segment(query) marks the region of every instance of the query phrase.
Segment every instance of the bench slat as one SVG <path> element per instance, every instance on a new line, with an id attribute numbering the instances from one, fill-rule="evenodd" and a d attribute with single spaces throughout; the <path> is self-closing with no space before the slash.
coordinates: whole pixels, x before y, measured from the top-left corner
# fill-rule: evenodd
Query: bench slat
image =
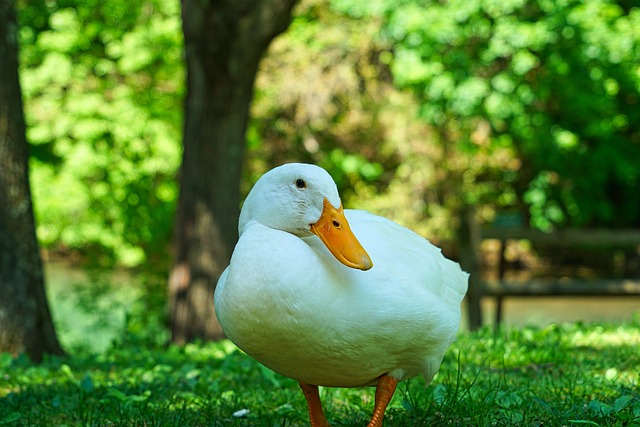
<path id="1" fill-rule="evenodd" d="M 568 247 L 580 245 L 596 246 L 611 247 L 609 246 L 624 247 L 633 247 L 640 246 L 640 230 L 636 229 L 621 229 L 617 230 L 603 229 L 591 229 L 587 230 L 577 229 L 562 229 L 547 233 L 534 229 L 514 227 L 504 228 L 492 227 L 480 228 L 481 239 L 518 240 L 529 240 L 535 243 L 552 245 L 559 247 Z"/>
<path id="2" fill-rule="evenodd" d="M 640 296 L 640 280 L 631 279 L 609 280 L 591 280 L 571 278 L 563 278 L 550 280 L 542 279 L 537 279 L 527 282 L 509 282 L 489 281 L 483 282 L 483 295 L 496 297 L 515 296 L 525 297 L 528 296 L 615 296 L 636 295 Z"/>

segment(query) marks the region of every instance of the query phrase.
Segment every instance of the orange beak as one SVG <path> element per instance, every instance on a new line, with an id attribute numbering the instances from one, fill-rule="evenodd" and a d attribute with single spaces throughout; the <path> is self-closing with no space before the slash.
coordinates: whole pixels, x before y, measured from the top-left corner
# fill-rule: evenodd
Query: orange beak
<path id="1" fill-rule="evenodd" d="M 325 198 L 323 204 L 323 210 L 319 220 L 314 224 L 310 224 L 310 230 L 319 237 L 336 259 L 346 266 L 362 270 L 369 270 L 373 265 L 371 259 L 351 230 L 344 214 L 343 206 L 337 209 Z"/>

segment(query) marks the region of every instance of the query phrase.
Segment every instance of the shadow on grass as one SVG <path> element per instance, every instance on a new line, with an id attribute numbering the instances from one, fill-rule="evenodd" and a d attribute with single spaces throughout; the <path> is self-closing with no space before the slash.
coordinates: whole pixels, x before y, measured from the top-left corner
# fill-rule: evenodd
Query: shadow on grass
<path id="1" fill-rule="evenodd" d="M 227 344 L 198 345 L 154 351 L 138 348 L 113 350 L 101 356 L 80 355 L 67 359 L 51 358 L 39 367 L 22 358 L 3 365 L 0 386 L 0 425 L 18 426 L 31 425 L 37 426 L 54 425 L 174 426 L 271 425 L 301 425 L 306 416 L 304 411 L 297 419 L 295 411 L 288 409 L 286 400 L 294 393 L 280 393 L 278 386 L 265 377 L 256 363 Z M 234 417 L 233 413 L 243 409 L 251 410 L 245 417 Z M 279 388 L 295 390 L 292 380 L 290 384 L 282 384 Z M 304 409 L 304 398 L 295 396 L 300 407 Z"/>

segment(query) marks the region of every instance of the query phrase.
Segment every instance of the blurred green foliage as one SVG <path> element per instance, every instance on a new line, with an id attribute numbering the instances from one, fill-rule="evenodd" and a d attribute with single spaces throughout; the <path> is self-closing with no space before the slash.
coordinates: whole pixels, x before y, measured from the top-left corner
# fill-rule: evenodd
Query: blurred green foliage
<path id="1" fill-rule="evenodd" d="M 45 247 L 63 247 L 82 251 L 103 263 L 115 262 L 135 266 L 151 254 L 162 257 L 169 239 L 177 190 L 175 176 L 179 162 L 183 88 L 182 41 L 178 3 L 153 0 L 140 2 L 59 0 L 19 2 L 21 31 L 21 76 L 26 108 L 29 141 L 32 147 L 32 183 L 38 223 L 38 236 Z"/>
<path id="2" fill-rule="evenodd" d="M 503 207 L 525 208 L 532 225 L 544 229 L 566 225 L 639 226 L 640 220 L 640 7 L 631 8 L 632 2 L 604 0 L 525 1 L 521 0 L 455 0 L 443 2 L 394 1 L 380 0 L 357 6 L 351 0 L 333 0 L 336 7 L 343 12 L 366 19 L 377 18 L 385 21 L 381 36 L 391 48 L 390 64 L 396 84 L 413 92 L 421 103 L 419 116 L 431 125 L 439 144 L 449 146 L 450 157 L 466 157 L 459 170 L 450 170 L 463 198 L 472 203 L 484 202 Z M 486 159 L 503 154 L 503 161 Z"/>
<path id="3" fill-rule="evenodd" d="M 336 179 L 346 206 L 364 208 L 390 217 L 437 241 L 453 238 L 457 211 L 464 202 L 478 205 L 487 220 L 500 211 L 520 212 L 531 225 L 543 229 L 564 226 L 640 226 L 640 9 L 628 0 L 454 0 L 443 2 L 420 0 L 301 0 L 289 30 L 274 41 L 258 75 L 251 123 L 247 136 L 248 151 L 244 191 L 266 170 L 285 161 L 308 161 L 324 166 Z M 184 79 L 179 2 L 92 0 L 19 1 L 22 51 L 21 72 L 33 158 L 32 178 L 40 241 L 49 248 L 68 248 L 99 255 L 99 261 L 134 265 L 166 257 L 177 193 L 175 177 L 179 163 Z"/>

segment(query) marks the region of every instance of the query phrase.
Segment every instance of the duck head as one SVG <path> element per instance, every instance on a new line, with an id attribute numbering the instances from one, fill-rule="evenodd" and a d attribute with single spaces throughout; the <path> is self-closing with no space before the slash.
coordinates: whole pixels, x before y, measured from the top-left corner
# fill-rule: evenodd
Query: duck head
<path id="1" fill-rule="evenodd" d="M 291 163 L 277 167 L 267 172 L 257 181 L 247 197 L 241 211 L 239 222 L 240 236 L 252 221 L 256 221 L 268 227 L 288 232 L 299 237 L 306 237 L 315 233 L 337 260 L 348 267 L 364 270 L 370 269 L 373 265 L 369 256 L 351 230 L 345 215 L 335 183 L 329 174 L 322 168 L 308 164 Z"/>

